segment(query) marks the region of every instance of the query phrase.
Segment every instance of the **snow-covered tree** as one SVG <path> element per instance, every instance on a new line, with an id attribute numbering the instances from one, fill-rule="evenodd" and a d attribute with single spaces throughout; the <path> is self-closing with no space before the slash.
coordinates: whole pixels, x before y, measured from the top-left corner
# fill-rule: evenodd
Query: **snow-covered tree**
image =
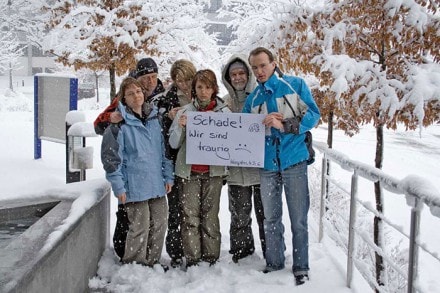
<path id="1" fill-rule="evenodd" d="M 168 73 L 173 59 L 186 58 L 201 64 L 208 55 L 212 61 L 218 58 L 218 53 L 214 46 L 213 38 L 208 36 L 203 30 L 204 20 L 202 10 L 207 1 L 180 1 L 168 2 L 155 0 L 151 1 L 138 1 L 70 0 L 66 0 L 46 8 L 50 17 L 47 27 L 51 30 L 45 43 L 45 49 L 49 50 L 58 56 L 58 60 L 64 64 L 72 66 L 76 69 L 87 68 L 95 71 L 106 69 L 110 72 L 111 97 L 115 95 L 115 75 L 123 75 L 135 67 L 136 61 L 147 56 L 152 56 L 158 60 L 160 71 Z"/>
<path id="2" fill-rule="evenodd" d="M 135 3 L 127 3 L 122 0 L 107 1 L 73 0 L 59 1 L 47 7 L 48 15 L 47 25 L 50 30 L 43 48 L 58 56 L 57 60 L 67 66 L 73 66 L 75 70 L 85 68 L 95 71 L 102 70 L 108 70 L 110 78 L 111 97 L 114 97 L 116 92 L 115 75 L 121 75 L 134 68 L 137 54 L 157 55 L 157 50 L 151 47 L 157 37 L 152 29 L 152 21 L 143 13 L 142 6 Z"/>
<path id="3" fill-rule="evenodd" d="M 45 2 L 45 0 L 0 0 L 0 23 L 1 31 L 11 31 L 16 38 L 18 46 L 23 50 L 27 48 L 30 45 L 40 48 L 42 43 L 44 34 L 46 33 L 44 29 L 44 18 L 40 12 L 41 8 Z"/>
<path id="4" fill-rule="evenodd" d="M 33 44 L 38 46 L 41 42 L 41 36 L 45 33 L 42 29 L 42 22 L 43 18 L 40 12 L 41 7 L 48 2 L 54 2 L 54 0 L 0 0 L 0 19 L 3 26 L 6 20 L 11 26 L 16 33 L 24 33 L 33 43 Z M 4 9 L 10 9 L 10 11 Z"/>
<path id="5" fill-rule="evenodd" d="M 8 72 L 9 78 L 9 89 L 13 92 L 12 74 L 12 70 L 16 65 L 21 54 L 21 51 L 19 46 L 17 37 L 10 31 L 2 32 L 0 36 L 0 72 Z"/>
<path id="6" fill-rule="evenodd" d="M 1 31 L 0 40 L 0 72 L 4 72 L 7 71 L 9 76 L 9 87 L 11 91 L 13 91 L 12 70 L 17 66 L 19 58 L 22 54 L 23 48 L 20 44 L 18 36 L 18 29 L 17 25 L 19 18 L 21 20 L 18 8 L 17 3 L 14 3 L 10 0 L 0 0 L 0 33 Z"/>
<path id="7" fill-rule="evenodd" d="M 259 44 L 273 49 L 276 53 L 278 64 L 282 69 L 306 76 L 310 74 L 316 77 L 319 83 L 313 90 L 322 113 L 323 120 L 329 124 L 329 132 L 334 124 L 351 136 L 358 131 L 361 124 L 372 122 L 376 127 L 377 140 L 375 166 L 382 169 L 384 143 L 383 134 L 383 127 L 395 129 L 399 123 L 403 124 L 409 129 L 426 126 L 440 120 L 440 21 L 438 13 L 439 5 L 436 1 L 409 0 L 405 1 L 386 0 L 352 1 L 334 1 L 319 2 L 313 6 L 281 0 L 272 6 L 272 14 L 267 17 L 267 12 L 260 18 L 254 15 L 242 21 L 244 28 L 250 23 L 258 24 L 255 35 L 250 35 L 242 28 L 238 29 L 237 47 L 252 49 Z M 382 256 L 376 253 L 376 275 L 378 287 L 384 283 Z M 383 210 L 382 189 L 379 182 L 375 183 L 376 208 L 380 214 Z M 375 217 L 374 241 L 380 248 L 382 244 L 380 217 Z M 331 146 L 331 131 L 329 133 L 329 146 Z"/>
<path id="8" fill-rule="evenodd" d="M 277 8 L 285 6 L 288 0 L 253 0 L 249 1 L 245 0 L 222 0 L 223 7 L 219 12 L 219 17 L 224 17 L 232 20 L 227 23 L 233 30 L 236 37 L 225 51 L 228 54 L 233 54 L 239 52 L 247 53 L 254 48 L 260 46 L 264 46 L 268 47 L 275 42 L 278 29 L 275 25 L 279 21 L 275 18 L 274 12 Z"/>
<path id="9" fill-rule="evenodd" d="M 206 16 L 205 9 L 211 2 L 208 0 L 199 0 L 195 1 L 187 0 L 172 1 L 164 3 L 162 0 L 156 0 L 152 1 L 145 1 L 143 7 L 156 21 L 154 28 L 158 31 L 155 47 L 160 54 L 156 59 L 159 60 L 159 70 L 168 76 L 172 63 L 178 59 L 184 58 L 193 62 L 196 67 L 200 69 L 207 68 L 220 72 L 220 56 L 215 36 L 209 35 L 205 28 L 208 21 Z"/>
<path id="10" fill-rule="evenodd" d="M 278 50 L 284 53 L 284 60 L 289 60 L 291 65 L 299 64 L 301 71 L 317 73 L 321 80 L 321 86 L 328 87 L 329 108 L 321 107 L 323 111 L 338 118 L 338 127 L 347 131 L 357 130 L 359 124 L 372 122 L 376 127 L 376 148 L 375 167 L 382 169 L 384 141 L 383 127 L 395 129 L 398 123 L 402 123 L 409 129 L 429 125 L 440 119 L 440 53 L 439 18 L 435 16 L 437 8 L 433 2 L 419 1 L 398 2 L 394 1 L 334 1 L 329 10 L 314 14 L 309 18 L 299 19 L 295 22 L 287 22 L 284 37 L 287 44 Z M 381 286 L 385 283 L 383 259 L 380 253 L 375 253 L 377 286 Z M 379 247 L 383 247 L 383 239 L 380 216 L 374 218 L 374 241 Z M 379 213 L 383 213 L 382 187 L 377 181 L 374 186 L 376 199 L 376 208 Z M 308 58 L 303 61 L 312 62 L 312 67 L 297 60 L 302 52 Z M 303 43 L 311 45 L 305 46 L 308 53 L 304 52 L 304 47 L 300 48 Z M 313 41 L 308 41 L 309 34 L 314 36 Z"/>
<path id="11" fill-rule="evenodd" d="M 433 1 L 417 1 L 411 0 L 402 2 L 393 0 L 385 1 L 316 1 L 312 7 L 307 1 L 289 0 L 259 1 L 258 9 L 253 9 L 255 3 L 239 0 L 228 0 L 224 3 L 233 9 L 235 18 L 230 24 L 237 27 L 237 38 L 228 51 L 248 51 L 258 46 L 265 46 L 273 49 L 279 66 L 286 71 L 306 76 L 311 74 L 319 79 L 321 95 L 325 100 L 317 99 L 325 120 L 327 110 L 334 106 L 337 126 L 351 136 L 359 130 L 359 124 L 372 121 L 377 124 L 383 122 L 387 127 L 394 128 L 400 121 L 410 129 L 431 124 L 439 119 L 438 106 L 439 95 L 438 88 L 439 37 L 438 33 L 439 28 L 438 5 Z M 255 28 L 250 35 L 248 27 Z"/>

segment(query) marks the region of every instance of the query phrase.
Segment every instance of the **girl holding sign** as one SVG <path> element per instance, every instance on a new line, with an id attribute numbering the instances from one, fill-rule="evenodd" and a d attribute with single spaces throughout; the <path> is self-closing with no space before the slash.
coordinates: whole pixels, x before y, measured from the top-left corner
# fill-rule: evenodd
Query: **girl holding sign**
<path id="1" fill-rule="evenodd" d="M 216 166 L 197 164 L 186 164 L 186 131 L 187 117 L 185 113 L 191 111 L 199 111 L 230 112 L 222 100 L 217 96 L 219 89 L 216 77 L 212 70 L 206 69 L 197 72 L 192 82 L 193 102 L 186 105 L 178 111 L 171 127 L 169 142 L 172 148 L 179 149 L 175 167 L 175 175 L 182 179 L 182 192 L 179 197 L 182 209 L 182 222 L 181 229 L 184 255 L 187 262 L 187 267 L 195 265 L 202 261 L 213 265 L 219 260 L 221 235 L 220 233 L 219 212 L 220 196 L 224 178 L 227 174 L 226 168 L 222 166 Z"/>

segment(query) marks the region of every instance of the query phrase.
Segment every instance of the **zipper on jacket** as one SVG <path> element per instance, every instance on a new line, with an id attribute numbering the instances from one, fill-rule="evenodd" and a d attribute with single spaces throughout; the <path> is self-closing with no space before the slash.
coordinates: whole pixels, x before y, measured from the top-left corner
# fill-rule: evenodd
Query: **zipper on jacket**
<path id="1" fill-rule="evenodd" d="M 275 137 L 273 140 L 272 144 L 276 146 L 276 157 L 277 158 L 273 159 L 274 165 L 275 163 L 278 167 L 279 171 L 281 171 L 280 154 L 280 141 L 279 137 Z"/>

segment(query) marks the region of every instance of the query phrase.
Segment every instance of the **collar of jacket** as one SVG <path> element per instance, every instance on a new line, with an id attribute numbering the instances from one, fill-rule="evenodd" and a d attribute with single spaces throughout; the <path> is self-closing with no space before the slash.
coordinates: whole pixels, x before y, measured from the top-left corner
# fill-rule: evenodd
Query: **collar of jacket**
<path id="1" fill-rule="evenodd" d="M 263 87 L 262 88 L 265 92 L 269 92 L 272 94 L 276 92 L 276 88 L 278 87 L 279 80 L 278 76 L 274 73 L 272 75 L 266 82 L 262 83 L 259 82 L 259 87 Z"/>
<path id="2" fill-rule="evenodd" d="M 137 118 L 136 118 L 131 108 L 128 107 L 119 102 L 118 109 L 120 112 L 123 118 L 127 124 L 134 124 L 143 123 Z M 150 103 L 145 102 L 142 106 L 142 113 L 144 117 L 149 118 L 155 115 L 157 111 L 154 106 Z"/>
<path id="3" fill-rule="evenodd" d="M 154 100 L 154 97 L 157 96 L 162 93 L 165 92 L 165 89 L 161 80 L 158 77 L 157 81 L 157 85 L 155 89 L 153 91 L 151 95 L 146 98 L 146 99 L 149 103 L 150 101 Z"/>

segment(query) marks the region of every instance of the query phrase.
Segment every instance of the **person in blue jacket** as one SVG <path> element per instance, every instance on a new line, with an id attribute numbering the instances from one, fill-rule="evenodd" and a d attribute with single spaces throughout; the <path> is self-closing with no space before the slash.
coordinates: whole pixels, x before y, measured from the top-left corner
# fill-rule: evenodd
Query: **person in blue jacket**
<path id="1" fill-rule="evenodd" d="M 307 161 L 309 154 L 305 141 L 305 133 L 311 129 L 319 122 L 320 112 L 310 90 L 302 78 L 291 76 L 279 76 L 275 73 L 277 69 L 273 54 L 267 48 L 259 47 L 250 52 L 248 60 L 252 70 L 257 79 L 258 85 L 247 98 L 243 109 L 243 113 L 252 113 L 267 114 L 262 123 L 266 126 L 264 167 L 260 172 L 260 178 L 261 194 L 265 218 L 264 225 L 266 244 L 266 267 L 263 272 L 266 273 L 283 269 L 285 265 L 285 259 L 284 226 L 282 222 L 282 193 L 283 186 L 290 219 L 292 235 L 293 261 L 292 269 L 297 286 L 309 280 L 308 233 L 308 227 L 307 216 L 309 208 L 309 196 L 307 166 Z"/>
<path id="2" fill-rule="evenodd" d="M 124 205 L 127 213 L 129 229 L 127 235 L 125 246 L 125 252 L 122 259 L 123 263 L 136 263 L 148 266 L 158 264 L 161 256 L 167 225 L 167 219 L 168 209 L 166 195 L 171 189 L 174 183 L 173 164 L 166 156 L 164 141 L 156 107 L 145 101 L 145 95 L 141 83 L 132 77 L 127 77 L 121 82 L 118 109 L 124 121 L 118 124 L 112 124 L 104 131 L 101 150 L 101 158 L 106 174 L 106 178 L 111 184 L 114 193 L 120 204 Z"/>

